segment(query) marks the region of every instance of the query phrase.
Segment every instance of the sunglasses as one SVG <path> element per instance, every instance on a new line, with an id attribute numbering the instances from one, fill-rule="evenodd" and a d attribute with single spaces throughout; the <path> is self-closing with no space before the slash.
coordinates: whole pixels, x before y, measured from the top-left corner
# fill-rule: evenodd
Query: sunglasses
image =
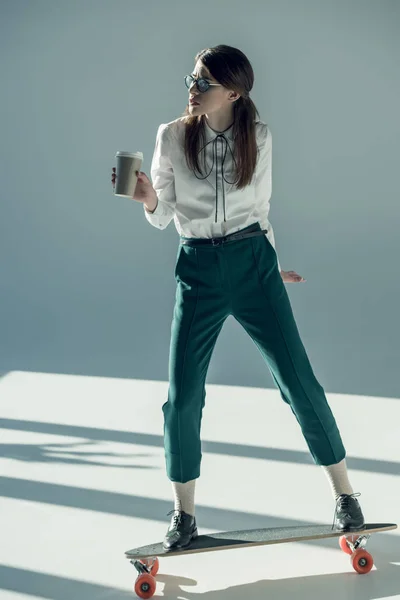
<path id="1" fill-rule="evenodd" d="M 209 83 L 206 79 L 202 78 L 195 78 L 191 75 L 186 75 L 185 78 L 185 85 L 189 90 L 194 81 L 196 84 L 197 90 L 202 93 L 206 92 L 208 90 L 210 86 L 220 86 L 223 84 Z"/>

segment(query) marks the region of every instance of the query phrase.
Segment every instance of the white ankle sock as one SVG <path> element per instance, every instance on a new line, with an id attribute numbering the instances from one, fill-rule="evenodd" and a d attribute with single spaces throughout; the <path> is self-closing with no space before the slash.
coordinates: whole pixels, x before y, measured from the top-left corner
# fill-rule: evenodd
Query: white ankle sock
<path id="1" fill-rule="evenodd" d="M 190 515 L 195 516 L 195 504 L 194 500 L 195 492 L 195 487 L 196 479 L 184 483 L 172 482 L 171 481 L 174 494 L 174 499 L 175 503 L 174 510 L 184 511 L 186 513 Z"/>
<path id="2" fill-rule="evenodd" d="M 348 478 L 347 468 L 345 459 L 344 459 L 338 463 L 331 465 L 322 467 L 329 481 L 335 500 L 342 494 L 353 494 L 353 490 Z"/>

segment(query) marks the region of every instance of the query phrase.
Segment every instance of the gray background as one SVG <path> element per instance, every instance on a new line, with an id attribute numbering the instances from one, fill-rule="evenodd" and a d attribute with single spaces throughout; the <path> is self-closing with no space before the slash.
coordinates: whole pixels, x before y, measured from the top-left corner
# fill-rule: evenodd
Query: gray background
<path id="1" fill-rule="evenodd" d="M 399 285 L 398 270 L 400 209 L 398 187 L 400 122 L 397 114 L 400 91 L 400 2 L 363 0 L 183 1 L 14 0 L 0 3 L 1 125 L 1 207 L 0 244 L 1 260 L 0 371 L 19 370 L 161 380 L 167 380 L 170 330 L 175 291 L 174 268 L 179 237 L 172 222 L 163 232 L 151 226 L 144 217 L 142 204 L 112 195 L 111 174 L 116 150 L 144 151 L 143 169 L 148 175 L 158 126 L 181 116 L 189 97 L 182 78 L 193 69 L 195 52 L 222 43 L 240 48 L 253 64 L 256 80 L 252 95 L 262 120 L 270 125 L 273 136 L 273 188 L 270 217 L 283 270 L 294 270 L 306 278 L 306 284 L 286 284 L 300 332 L 316 374 L 327 392 L 398 396 Z M 256 346 L 233 318 L 228 319 L 218 340 L 207 377 L 207 383 L 264 387 L 275 387 Z"/>

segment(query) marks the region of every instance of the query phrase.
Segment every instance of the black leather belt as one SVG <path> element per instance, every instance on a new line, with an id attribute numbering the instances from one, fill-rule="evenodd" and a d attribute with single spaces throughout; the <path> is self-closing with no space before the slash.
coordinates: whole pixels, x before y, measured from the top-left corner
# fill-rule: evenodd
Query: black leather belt
<path id="1" fill-rule="evenodd" d="M 260 230 L 258 225 L 256 229 L 254 226 L 250 226 L 242 230 L 225 236 L 213 238 L 190 238 L 180 237 L 180 243 L 186 245 L 204 245 L 219 246 L 225 243 L 259 235 L 265 235 L 269 230 Z"/>

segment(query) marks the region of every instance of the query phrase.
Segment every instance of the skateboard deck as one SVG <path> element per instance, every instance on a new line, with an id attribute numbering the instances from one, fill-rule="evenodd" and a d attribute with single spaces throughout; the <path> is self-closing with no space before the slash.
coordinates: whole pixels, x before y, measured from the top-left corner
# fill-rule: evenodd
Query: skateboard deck
<path id="1" fill-rule="evenodd" d="M 351 562 L 354 569 L 361 574 L 368 573 L 373 567 L 373 558 L 364 548 L 369 537 L 373 533 L 389 531 L 397 528 L 397 524 L 389 523 L 376 523 L 367 525 L 358 531 L 344 532 L 332 529 L 332 525 L 318 525 L 265 528 L 214 533 L 197 536 L 187 548 L 168 551 L 163 548 L 162 542 L 151 544 L 126 551 L 125 555 L 135 567 L 139 574 L 135 586 L 136 594 L 142 598 L 149 598 L 155 593 L 155 576 L 158 571 L 159 565 L 158 557 L 166 558 L 186 554 L 250 547 L 289 542 L 313 540 L 338 537 L 340 546 L 343 551 L 351 556 Z"/>
<path id="2" fill-rule="evenodd" d="M 133 549 L 125 552 L 127 559 L 137 559 L 155 557 L 169 557 L 177 555 L 238 548 L 263 545 L 333 537 L 361 535 L 376 532 L 387 531 L 398 527 L 394 524 L 367 524 L 365 528 L 357 532 L 342 532 L 332 529 L 332 526 L 327 525 L 280 527 L 222 532 L 199 536 L 193 540 L 188 548 L 169 551 L 165 550 L 161 542 Z"/>

